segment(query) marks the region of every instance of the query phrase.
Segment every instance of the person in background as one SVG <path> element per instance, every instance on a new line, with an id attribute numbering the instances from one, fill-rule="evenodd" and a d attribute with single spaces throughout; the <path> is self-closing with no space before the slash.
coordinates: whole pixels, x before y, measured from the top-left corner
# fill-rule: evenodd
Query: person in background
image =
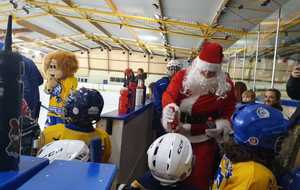
<path id="1" fill-rule="evenodd" d="M 266 91 L 264 97 L 264 102 L 265 104 L 277 109 L 281 111 L 283 111 L 283 109 L 280 102 L 281 96 L 281 94 L 279 90 L 277 89 L 272 88 L 267 90 Z"/>
<path id="2" fill-rule="evenodd" d="M 241 103 L 242 101 L 242 96 L 243 92 L 247 90 L 247 87 L 245 83 L 241 81 L 238 81 L 234 83 L 234 92 L 236 99 L 237 103 Z"/>
<path id="3" fill-rule="evenodd" d="M 136 80 L 136 78 L 135 78 L 133 70 L 129 68 L 128 68 L 124 70 L 124 80 L 123 87 L 128 87 L 130 82 L 135 82 Z"/>
<path id="4" fill-rule="evenodd" d="M 153 88 L 153 97 L 154 111 L 155 111 L 154 115 L 154 119 L 153 124 L 154 122 L 154 128 L 156 131 L 156 135 L 157 137 L 165 133 L 165 131 L 162 126 L 160 121 L 162 114 L 162 98 L 163 94 L 167 88 L 169 84 L 170 81 L 175 74 L 177 72 L 182 68 L 182 64 L 177 60 L 172 60 L 167 63 L 167 68 L 166 66 L 167 72 L 167 76 L 162 77 L 162 78 L 155 82 L 155 84 Z"/>
<path id="5" fill-rule="evenodd" d="M 294 66 L 290 77 L 287 83 L 286 90 L 288 95 L 291 99 L 300 100 L 300 65 L 295 65 L 297 66 Z M 300 118 L 300 106 L 298 106 L 296 110 L 291 117 L 291 121 L 292 119 L 294 122 Z"/>
<path id="6" fill-rule="evenodd" d="M 160 113 L 162 112 L 162 102 L 161 104 L 163 94 L 167 88 L 173 76 L 182 68 L 182 64 L 177 60 L 172 60 L 168 62 L 166 67 L 167 71 L 167 76 L 162 77 L 162 78 L 155 82 L 154 89 L 153 88 L 154 102 L 154 106 L 156 111 Z"/>
<path id="7" fill-rule="evenodd" d="M 243 104 L 250 103 L 255 103 L 256 95 L 254 91 L 252 90 L 247 90 L 243 92 L 242 95 L 242 102 Z"/>
<path id="8" fill-rule="evenodd" d="M 141 79 L 142 79 L 144 82 L 147 77 L 147 73 L 144 72 L 143 68 L 139 68 L 137 69 L 136 80 Z"/>
<path id="9" fill-rule="evenodd" d="M 196 188 L 190 185 L 184 183 L 184 181 L 190 174 L 192 170 L 193 158 L 192 148 L 190 143 L 188 139 L 182 135 L 175 133 L 169 133 L 162 136 L 155 140 L 149 148 L 147 152 L 148 158 L 148 166 L 150 171 L 145 173 L 143 176 L 133 181 L 129 186 L 124 184 L 120 185 L 117 190 L 196 190 Z"/>
<path id="10" fill-rule="evenodd" d="M 232 124 L 234 133 L 230 140 L 224 144 L 224 155 L 220 163 L 219 168 L 216 174 L 212 190 L 278 190 L 277 183 L 273 170 L 276 165 L 275 156 L 279 150 L 281 139 L 288 133 L 288 122 L 280 111 L 269 106 L 262 104 L 253 103 L 242 106 L 232 115 Z"/>
<path id="11" fill-rule="evenodd" d="M 34 119 L 38 119 L 39 115 L 40 107 L 41 106 L 39 90 L 39 86 L 43 84 L 43 78 L 40 72 L 37 67 L 32 60 L 24 56 L 21 57 L 23 57 L 24 69 L 24 73 L 22 77 L 23 82 L 24 86 L 24 98 L 26 101 L 31 111 L 31 117 Z"/>
<path id="12" fill-rule="evenodd" d="M 72 140 L 80 140 L 84 141 L 88 146 L 93 139 L 100 139 L 102 144 L 103 150 L 102 162 L 106 162 L 109 160 L 111 153 L 111 142 L 108 135 L 105 131 L 100 128 L 94 128 L 93 124 L 100 120 L 100 116 L 104 105 L 104 101 L 102 96 L 97 90 L 93 89 L 81 88 L 70 95 L 65 105 L 65 124 L 57 124 L 47 128 L 45 128 L 40 137 L 40 147 L 41 147 L 56 140 L 63 140 L 67 139 Z"/>

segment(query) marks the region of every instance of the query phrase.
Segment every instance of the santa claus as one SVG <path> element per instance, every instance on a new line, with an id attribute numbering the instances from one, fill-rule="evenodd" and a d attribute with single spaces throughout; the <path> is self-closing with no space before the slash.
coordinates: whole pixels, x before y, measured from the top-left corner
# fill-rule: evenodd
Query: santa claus
<path id="1" fill-rule="evenodd" d="M 218 150 L 216 140 L 221 143 L 231 131 L 230 118 L 235 108 L 235 100 L 233 84 L 221 69 L 223 58 L 223 50 L 222 46 L 216 43 L 205 42 L 199 55 L 193 62 L 191 66 L 178 72 L 172 79 L 167 89 L 163 95 L 162 102 L 163 108 L 162 123 L 166 131 L 182 133 L 190 139 L 193 148 L 193 152 L 196 157 L 196 162 L 188 182 L 194 185 L 199 189 L 203 190 L 208 189 L 210 181 L 213 177 L 213 170 L 215 162 L 215 157 Z M 174 123 L 180 123 L 174 126 Z"/>

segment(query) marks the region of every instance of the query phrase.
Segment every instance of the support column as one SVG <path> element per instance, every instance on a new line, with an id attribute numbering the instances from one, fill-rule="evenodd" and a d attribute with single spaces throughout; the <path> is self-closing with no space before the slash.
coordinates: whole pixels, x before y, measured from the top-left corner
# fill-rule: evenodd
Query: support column
<path id="1" fill-rule="evenodd" d="M 253 79 L 253 86 L 252 88 L 255 93 L 256 89 L 256 75 L 257 69 L 258 57 L 259 53 L 260 37 L 260 23 L 259 26 L 257 34 L 257 38 L 256 51 L 255 62 L 254 71 L 253 76 L 254 74 Z"/>
<path id="2" fill-rule="evenodd" d="M 276 68 L 277 56 L 278 40 L 280 26 L 281 12 L 281 8 L 279 8 L 278 11 L 277 26 L 276 31 L 275 44 L 274 51 L 273 64 L 272 73 L 271 88 L 274 88 L 275 72 Z"/>

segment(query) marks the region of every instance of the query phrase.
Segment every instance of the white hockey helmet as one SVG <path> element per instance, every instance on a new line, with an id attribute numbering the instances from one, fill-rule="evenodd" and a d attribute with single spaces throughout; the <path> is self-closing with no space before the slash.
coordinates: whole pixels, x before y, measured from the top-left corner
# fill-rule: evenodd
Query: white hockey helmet
<path id="1" fill-rule="evenodd" d="M 50 143 L 42 147 L 38 153 L 38 157 L 44 158 L 48 158 L 50 162 L 54 161 L 55 160 L 75 160 L 88 161 L 89 157 L 89 149 L 87 145 L 82 141 L 78 140 L 59 140 Z"/>
<path id="2" fill-rule="evenodd" d="M 167 72 L 168 76 L 172 77 L 174 74 L 180 70 L 181 70 L 182 66 L 181 62 L 177 60 L 170 60 L 167 64 Z"/>
<path id="3" fill-rule="evenodd" d="M 185 179 L 190 175 L 192 170 L 193 156 L 191 144 L 189 140 L 184 136 L 180 134 L 174 133 L 168 133 L 158 138 L 152 143 L 147 152 L 148 156 L 148 165 L 153 177 L 160 181 L 162 184 L 169 185 L 181 181 Z"/>
<path id="4" fill-rule="evenodd" d="M 171 67 L 176 67 L 180 69 L 181 69 L 182 65 L 180 62 L 180 61 L 173 59 L 171 60 L 167 63 L 167 67 L 168 71 Z"/>

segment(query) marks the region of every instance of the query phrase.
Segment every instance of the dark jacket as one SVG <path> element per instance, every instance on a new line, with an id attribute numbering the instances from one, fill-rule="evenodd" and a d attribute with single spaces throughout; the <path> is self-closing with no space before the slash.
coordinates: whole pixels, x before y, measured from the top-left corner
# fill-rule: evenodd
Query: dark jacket
<path id="1" fill-rule="evenodd" d="M 43 78 L 37 67 L 32 60 L 23 56 L 24 69 L 24 73 L 22 77 L 22 78 L 24 85 L 24 97 L 32 113 L 32 118 L 37 118 L 39 113 L 40 102 L 39 87 L 43 82 Z"/>
<path id="2" fill-rule="evenodd" d="M 287 93 L 288 95 L 291 99 L 300 100 L 300 78 L 295 78 L 291 76 L 290 77 L 287 83 Z M 291 120 L 294 121 L 298 120 L 300 117 L 300 106 L 299 104 L 296 110 L 292 116 L 291 115 Z"/>

